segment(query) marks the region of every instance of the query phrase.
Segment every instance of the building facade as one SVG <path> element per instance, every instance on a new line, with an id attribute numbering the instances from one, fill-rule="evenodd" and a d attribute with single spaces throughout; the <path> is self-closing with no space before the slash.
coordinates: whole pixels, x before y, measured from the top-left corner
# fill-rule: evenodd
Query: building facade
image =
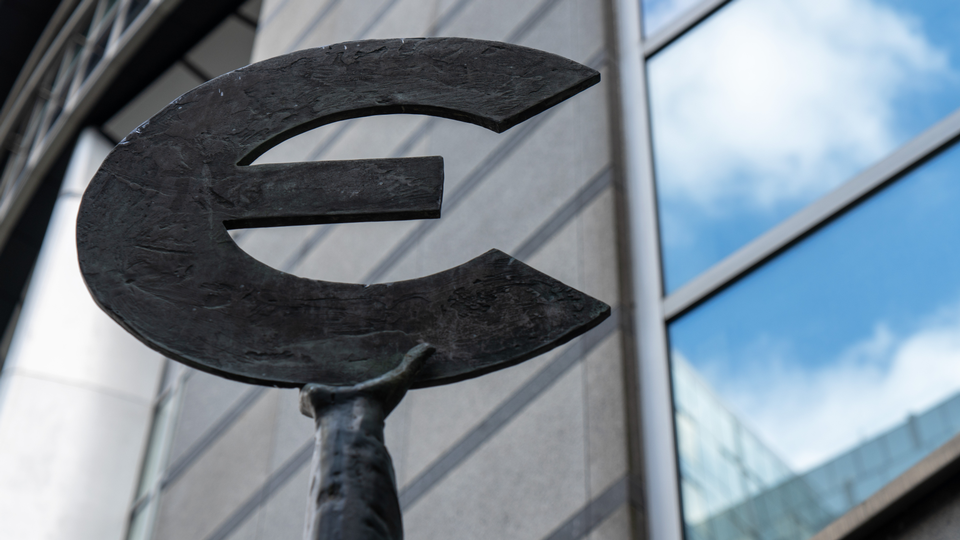
<path id="1" fill-rule="evenodd" d="M 5 151 L 0 200 L 1 263 L 21 244 L 39 251 L 26 291 L 14 302 L 0 382 L 0 537 L 246 540 L 297 538 L 302 534 L 314 425 L 297 410 L 297 392 L 230 382 L 165 359 L 130 338 L 95 307 L 78 276 L 72 226 L 81 191 L 113 144 L 181 93 L 236 67 L 306 48 L 371 38 L 455 36 L 508 42 L 556 53 L 601 71 L 602 83 L 502 134 L 452 120 L 412 115 L 379 116 L 332 123 L 283 142 L 253 164 L 436 155 L 444 157 L 445 191 L 442 219 L 237 230 L 230 233 L 241 249 L 276 269 L 313 279 L 359 283 L 395 282 L 442 271 L 495 247 L 613 306 L 611 318 L 583 336 L 532 361 L 454 385 L 411 391 L 387 420 L 386 443 L 393 457 L 407 537 L 704 540 L 833 538 L 830 527 L 950 442 L 960 429 L 960 252 L 956 251 L 960 121 L 959 7 L 947 0 L 280 0 L 192 3 L 169 0 L 62 1 L 7 98 L 0 121 Z M 36 230 L 52 214 L 41 248 Z"/>

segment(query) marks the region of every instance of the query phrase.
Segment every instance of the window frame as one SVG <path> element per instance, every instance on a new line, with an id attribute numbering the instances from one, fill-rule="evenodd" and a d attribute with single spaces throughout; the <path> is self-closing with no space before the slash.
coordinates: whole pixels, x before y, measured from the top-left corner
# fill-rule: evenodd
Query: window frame
<path id="1" fill-rule="evenodd" d="M 618 153 L 625 209 L 624 232 L 628 239 L 624 266 L 630 285 L 625 304 L 634 306 L 629 320 L 634 338 L 636 367 L 633 384 L 639 394 L 633 416 L 639 421 L 640 444 L 643 455 L 644 515 L 649 536 L 661 540 L 683 540 L 684 533 L 667 326 L 828 223 L 902 177 L 960 139 L 960 112 L 959 108 L 828 193 L 826 193 L 669 294 L 664 290 L 662 262 L 646 63 L 652 58 L 733 0 L 701 0 L 648 37 L 643 35 L 643 0 L 613 0 L 613 26 L 617 48 L 621 123 Z"/>

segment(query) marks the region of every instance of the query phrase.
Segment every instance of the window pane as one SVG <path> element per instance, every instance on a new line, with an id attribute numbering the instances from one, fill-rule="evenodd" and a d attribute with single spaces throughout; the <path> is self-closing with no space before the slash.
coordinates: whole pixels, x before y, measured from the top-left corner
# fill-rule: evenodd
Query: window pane
<path id="1" fill-rule="evenodd" d="M 960 181 L 960 147 L 953 147 L 879 193 L 709 301 L 670 325 L 675 409 L 685 520 L 690 538 L 736 538 L 745 530 L 790 531 L 780 538 L 804 540 L 894 478 L 960 431 L 960 262 Z"/>
<path id="2" fill-rule="evenodd" d="M 131 521 L 128 530 L 127 540 L 149 540 L 152 535 L 153 518 L 155 501 L 151 501 L 139 509 Z"/>
<path id="3" fill-rule="evenodd" d="M 735 0 L 648 63 L 655 160 L 658 183 L 666 288 L 672 291 L 807 204 L 870 165 L 960 106 L 960 1 L 943 0 Z"/>
<path id="4" fill-rule="evenodd" d="M 144 495 L 153 488 L 164 470 L 167 449 L 169 445 L 170 433 L 173 423 L 178 395 L 172 392 L 155 410 L 149 442 L 144 460 L 137 494 L 138 498 Z"/>
<path id="5" fill-rule="evenodd" d="M 682 14 L 704 0 L 642 0 L 643 31 L 645 36 L 649 36 L 654 34 Z"/>

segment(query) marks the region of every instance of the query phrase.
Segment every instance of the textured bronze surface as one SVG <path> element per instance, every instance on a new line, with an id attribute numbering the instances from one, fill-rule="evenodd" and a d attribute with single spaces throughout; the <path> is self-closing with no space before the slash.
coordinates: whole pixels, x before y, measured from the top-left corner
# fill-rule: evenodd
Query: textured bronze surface
<path id="1" fill-rule="evenodd" d="M 558 56 L 513 45 L 475 40 L 447 38 L 361 41 L 301 51 L 248 66 L 212 80 L 183 95 L 125 138 L 108 157 L 84 194 L 78 218 L 77 238 L 81 272 L 96 302 L 123 327 L 151 347 L 188 365 L 238 381 L 277 386 L 300 386 L 310 382 L 338 385 L 353 384 L 389 372 L 414 345 L 429 341 L 437 350 L 417 373 L 412 387 L 432 386 L 476 376 L 534 357 L 592 328 L 609 315 L 609 307 L 495 250 L 445 272 L 409 281 L 370 285 L 334 283 L 304 279 L 275 270 L 246 255 L 231 239 L 227 228 L 439 217 L 442 188 L 442 158 L 436 157 L 247 166 L 260 154 L 289 137 L 330 122 L 375 114 L 418 113 L 458 119 L 501 132 L 600 81 L 598 72 Z"/>
<path id="2" fill-rule="evenodd" d="M 403 538 L 402 522 L 392 461 L 384 443 L 384 420 L 403 398 L 415 375 L 434 351 L 430 344 L 421 344 L 409 351 L 399 365 L 391 371 L 374 379 L 348 387 L 323 385 L 312 383 L 303 386 L 300 395 L 300 411 L 315 420 L 316 436 L 314 466 L 311 471 L 310 491 L 304 539 L 309 540 L 399 540 Z"/>

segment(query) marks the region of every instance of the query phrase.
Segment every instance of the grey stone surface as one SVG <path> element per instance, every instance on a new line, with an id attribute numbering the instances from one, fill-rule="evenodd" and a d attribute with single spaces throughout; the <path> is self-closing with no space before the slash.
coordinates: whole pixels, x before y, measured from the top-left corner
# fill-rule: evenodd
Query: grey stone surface
<path id="1" fill-rule="evenodd" d="M 252 386 L 227 380 L 210 374 L 194 370 L 184 383 L 179 414 L 169 455 L 168 463 L 175 462 L 221 418 Z"/>
<path id="2" fill-rule="evenodd" d="M 344 124 L 354 122 L 349 120 L 337 122 L 313 129 L 287 140 L 272 148 L 256 159 L 252 164 L 280 163 L 311 160 L 319 148 L 334 144 L 339 130 Z"/>
<path id="3" fill-rule="evenodd" d="M 257 510 L 243 522 L 243 523 L 237 530 L 227 537 L 227 540 L 258 540 L 260 529 L 260 520 L 261 510 Z"/>
<path id="4" fill-rule="evenodd" d="M 250 62 L 251 52 L 255 30 L 238 17 L 232 16 L 226 19 L 190 51 L 186 56 L 187 60 L 202 71 L 206 76 L 215 77 L 246 65 Z"/>
<path id="5" fill-rule="evenodd" d="M 568 282 L 579 284 L 583 282 L 583 257 L 584 247 L 582 243 L 582 220 L 581 216 L 576 216 L 556 232 L 552 238 L 548 241 L 528 259 L 530 264 L 562 276 Z"/>
<path id="6" fill-rule="evenodd" d="M 324 238 L 321 244 L 311 251 L 293 273 L 306 278 L 349 283 L 362 283 L 364 278 L 390 248 L 416 227 L 418 222 L 380 222 L 378 223 L 361 223 L 338 225 Z"/>
<path id="7" fill-rule="evenodd" d="M 299 389 L 278 389 L 276 412 L 273 428 L 273 437 L 270 461 L 270 470 L 275 471 L 283 464 L 314 435 L 313 420 L 305 416 L 299 412 Z"/>
<path id="8" fill-rule="evenodd" d="M 319 229 L 327 225 L 304 225 L 302 226 L 259 228 L 246 230 L 237 243 L 244 251 L 258 260 L 276 269 L 290 272 L 285 266 L 297 252 L 299 247 Z"/>
<path id="9" fill-rule="evenodd" d="M 485 39 L 501 40 L 506 38 L 520 21 L 533 11 L 542 0 L 484 0 L 470 2 L 450 24 L 441 31 L 441 35 L 450 36 L 458 36 Z M 566 32 L 557 32 L 561 34 Z"/>
<path id="10" fill-rule="evenodd" d="M 426 36 L 429 28 L 439 15 L 440 5 L 443 2 L 416 0 L 399 0 L 387 17 L 383 17 L 380 22 L 370 29 L 369 38 L 383 38 L 397 36 Z"/>
<path id="11" fill-rule="evenodd" d="M 260 509 L 260 530 L 258 534 L 258 540 L 300 540 L 303 534 L 309 478 L 309 464 L 306 464 Z"/>
<path id="12" fill-rule="evenodd" d="M 359 39 L 367 39 L 369 36 L 358 36 L 357 33 L 367 26 L 379 10 L 381 6 L 391 0 L 352 0 L 342 2 L 318 25 L 309 33 L 304 42 L 304 46 L 318 46 L 345 41 Z M 392 38 L 409 36 L 389 36 Z"/>
<path id="13" fill-rule="evenodd" d="M 586 436 L 589 498 L 594 498 L 628 473 L 628 463 L 624 401 L 624 388 L 621 352 L 621 336 L 619 332 L 614 332 L 586 357 L 583 363 Z"/>
<path id="14" fill-rule="evenodd" d="M 398 489 L 402 487 L 404 481 L 408 451 L 409 435 L 409 427 L 411 412 L 410 405 L 412 401 L 408 398 L 413 394 L 409 394 L 387 418 L 384 433 L 385 444 L 390 452 L 392 458 L 397 481 Z"/>
<path id="15" fill-rule="evenodd" d="M 273 14 L 271 19 L 258 28 L 258 35 L 255 41 L 252 55 L 254 62 L 288 52 L 296 39 L 307 29 L 321 9 L 329 2 L 338 0 L 301 1 L 291 0 L 275 8 L 270 4 L 279 4 L 279 2 L 266 2 L 262 12 L 268 14 Z M 274 9 L 280 9 L 274 15 Z"/>
<path id="16" fill-rule="evenodd" d="M 398 470 L 398 483 L 401 488 L 430 465 L 442 454 L 485 418 L 498 405 L 545 365 L 569 346 L 565 346 L 522 364 L 478 378 L 451 385 L 417 390 L 408 394 L 404 401 L 408 416 L 406 421 L 409 434 L 405 439 L 405 445 L 401 451 L 403 455 L 403 468 Z M 395 447 L 388 446 L 393 453 Z"/>
<path id="17" fill-rule="evenodd" d="M 386 280 L 400 280 L 436 272 L 460 263 L 491 247 L 517 245 L 530 234 L 559 206 L 572 196 L 603 163 L 591 167 L 580 160 L 577 151 L 556 155 L 555 147 L 576 147 L 578 118 L 569 102 L 558 106 L 539 128 L 518 143 L 516 149 L 505 159 L 495 163 L 493 168 L 459 205 L 446 211 L 443 221 L 429 232 L 386 276 Z M 447 192 L 452 197 L 459 187 L 454 178 L 453 185 Z M 504 140 L 511 136 L 508 132 L 499 136 Z M 528 204 L 535 199 L 536 205 Z"/>
<path id="18" fill-rule="evenodd" d="M 614 187 L 608 187 L 597 199 L 585 209 L 579 219 L 582 224 L 582 241 L 585 252 L 583 259 L 583 281 L 578 285 L 584 291 L 614 306 L 619 303 L 619 280 L 618 265 L 610 263 L 617 258 L 614 198 Z"/>
<path id="19" fill-rule="evenodd" d="M 580 62 L 584 62 L 597 51 L 604 47 L 603 20 L 603 2 L 595 0 L 560 0 L 533 26 L 517 44 L 553 52 L 572 58 L 578 58 Z M 551 0 L 542 0 L 541 5 Z M 598 118 L 606 118 L 606 113 Z"/>
<path id="20" fill-rule="evenodd" d="M 545 536 L 586 503 L 582 387 L 582 369 L 573 368 L 534 403 L 405 513 L 405 527 L 410 538 L 457 538 L 463 540 L 501 538 L 536 540 Z"/>
<path id="21" fill-rule="evenodd" d="M 331 145 L 324 157 L 328 159 L 369 159 L 390 157 L 399 144 L 420 126 L 426 117 L 413 114 L 396 114 L 355 119 L 349 121 L 350 127 L 340 137 L 335 144 Z"/>
<path id="22" fill-rule="evenodd" d="M 272 426 L 276 411 L 276 394 L 269 394 L 253 406 L 174 483 L 162 495 L 158 515 L 155 540 L 201 539 L 210 534 L 259 488 L 266 478 L 268 473 Z"/>
<path id="23" fill-rule="evenodd" d="M 631 538 L 632 534 L 630 519 L 630 510 L 628 504 L 624 504 L 592 531 L 586 538 L 588 540 L 621 540 Z"/>

